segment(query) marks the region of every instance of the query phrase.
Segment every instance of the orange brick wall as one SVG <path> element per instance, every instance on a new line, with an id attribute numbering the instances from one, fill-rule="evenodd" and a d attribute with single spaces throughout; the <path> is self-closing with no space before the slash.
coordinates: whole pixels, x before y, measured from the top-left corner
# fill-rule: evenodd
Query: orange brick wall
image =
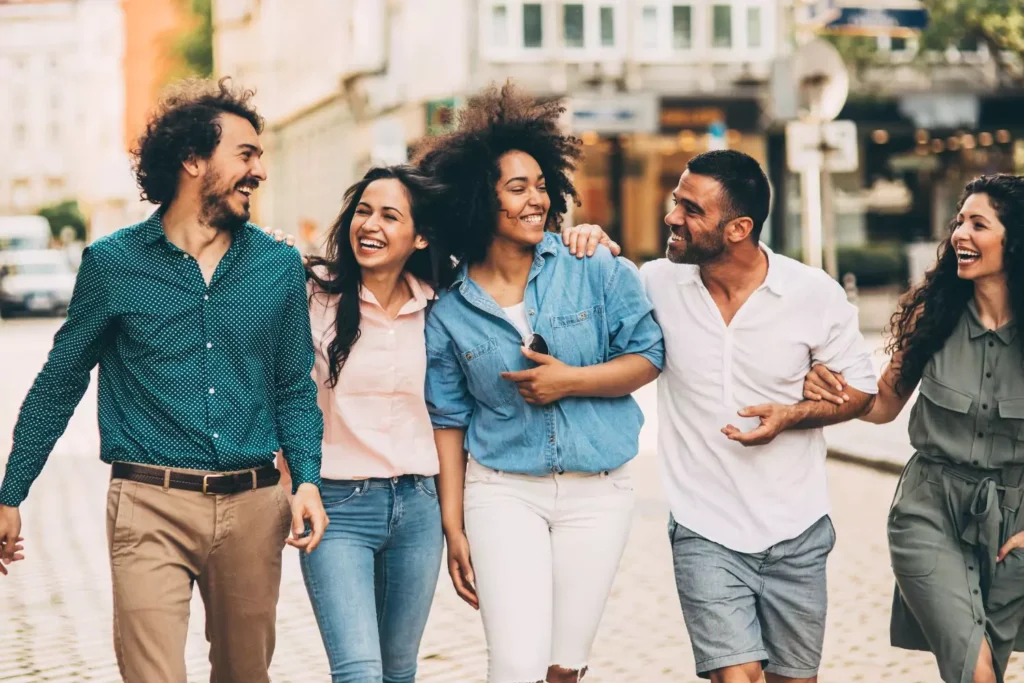
<path id="1" fill-rule="evenodd" d="M 125 148 L 130 149 L 144 128 L 148 115 L 155 104 L 174 64 L 170 51 L 173 45 L 175 34 L 182 25 L 181 0 L 122 0 L 125 20 L 126 39 L 125 44 Z"/>

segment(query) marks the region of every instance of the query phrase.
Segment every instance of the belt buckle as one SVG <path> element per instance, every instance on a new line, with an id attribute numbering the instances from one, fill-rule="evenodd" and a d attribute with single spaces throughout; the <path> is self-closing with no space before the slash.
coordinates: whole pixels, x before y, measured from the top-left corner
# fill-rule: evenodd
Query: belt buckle
<path id="1" fill-rule="evenodd" d="M 202 493 L 205 495 L 213 495 L 208 492 L 208 479 L 211 477 L 221 477 L 222 475 L 208 474 L 203 476 L 202 485 Z"/>

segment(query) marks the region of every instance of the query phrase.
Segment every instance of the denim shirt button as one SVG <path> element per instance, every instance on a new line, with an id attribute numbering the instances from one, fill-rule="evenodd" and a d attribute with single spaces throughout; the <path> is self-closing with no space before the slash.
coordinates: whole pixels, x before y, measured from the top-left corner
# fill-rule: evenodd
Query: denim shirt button
<path id="1" fill-rule="evenodd" d="M 579 314 L 579 318 L 582 320 L 586 320 L 587 316 L 588 315 L 584 312 Z"/>
<path id="2" fill-rule="evenodd" d="M 467 360 L 471 360 L 472 358 L 472 353 L 466 353 L 465 356 Z"/>
<path id="3" fill-rule="evenodd" d="M 529 309 L 528 314 L 531 316 L 535 315 L 535 310 L 533 309 Z"/>

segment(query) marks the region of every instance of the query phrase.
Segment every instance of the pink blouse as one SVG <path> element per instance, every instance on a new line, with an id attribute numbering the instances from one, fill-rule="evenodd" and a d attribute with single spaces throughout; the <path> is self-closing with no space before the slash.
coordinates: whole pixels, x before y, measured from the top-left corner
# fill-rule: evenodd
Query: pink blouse
<path id="1" fill-rule="evenodd" d="M 313 296 L 309 306 L 316 358 L 312 375 L 318 386 L 318 402 L 324 417 L 322 477 L 326 479 L 389 478 L 406 474 L 435 475 L 439 469 L 432 427 L 424 400 L 426 357 L 424 329 L 427 302 L 434 297 L 433 289 L 413 276 L 405 274 L 413 296 L 393 320 L 366 287 L 360 290 L 360 336 L 353 346 L 335 387 L 329 387 L 328 345 L 335 336 L 335 320 L 339 295 L 328 295 L 311 283 Z"/>

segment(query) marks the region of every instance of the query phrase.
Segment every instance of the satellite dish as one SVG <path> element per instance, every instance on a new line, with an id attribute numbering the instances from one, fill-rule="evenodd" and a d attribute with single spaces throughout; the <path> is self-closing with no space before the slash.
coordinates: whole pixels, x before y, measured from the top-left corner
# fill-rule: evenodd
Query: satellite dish
<path id="1" fill-rule="evenodd" d="M 845 63 L 836 48 L 824 40 L 816 39 L 801 46 L 793 56 L 793 65 L 792 78 L 798 97 L 800 116 L 820 121 L 834 120 L 838 116 L 846 102 L 849 91 L 849 78 Z"/>

